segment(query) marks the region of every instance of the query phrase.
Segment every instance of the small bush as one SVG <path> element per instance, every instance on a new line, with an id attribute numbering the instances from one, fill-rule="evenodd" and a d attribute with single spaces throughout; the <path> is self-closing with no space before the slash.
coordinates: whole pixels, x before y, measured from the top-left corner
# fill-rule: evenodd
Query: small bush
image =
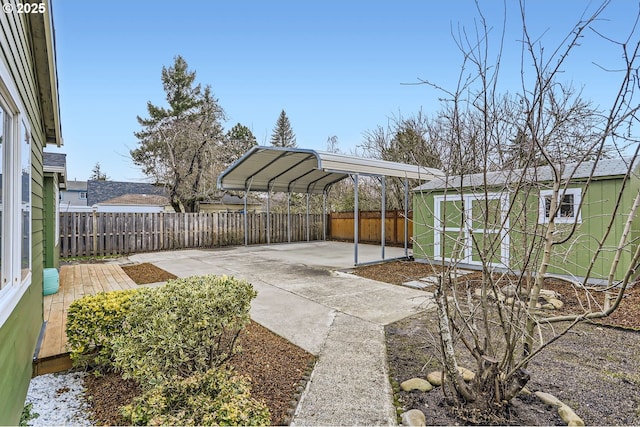
<path id="1" fill-rule="evenodd" d="M 75 301 L 70 305 L 67 316 L 66 331 L 71 360 L 74 366 L 85 369 L 90 366 L 99 370 L 108 369 L 112 366 L 112 358 L 113 352 L 112 343 L 116 335 L 121 334 L 123 322 L 128 311 L 131 298 L 138 290 L 102 292 L 92 296 L 86 296 Z"/>
<path id="2" fill-rule="evenodd" d="M 234 346 L 239 333 L 249 320 L 249 310 L 251 301 L 257 294 L 248 282 L 225 276 L 206 275 L 172 280 L 162 287 L 140 290 L 133 298 L 120 335 L 116 337 L 113 344 L 115 365 L 122 370 L 124 378 L 136 378 L 143 387 L 160 383 L 174 377 L 186 378 L 196 373 L 202 373 L 221 364 L 234 354 Z"/>
<path id="3" fill-rule="evenodd" d="M 135 399 L 133 403 L 122 408 L 122 412 L 124 419 L 134 425 L 270 425 L 270 412 L 264 404 L 250 397 L 250 385 L 244 377 L 236 375 L 230 370 L 218 368 L 186 378 L 172 380 L 154 387 Z"/>

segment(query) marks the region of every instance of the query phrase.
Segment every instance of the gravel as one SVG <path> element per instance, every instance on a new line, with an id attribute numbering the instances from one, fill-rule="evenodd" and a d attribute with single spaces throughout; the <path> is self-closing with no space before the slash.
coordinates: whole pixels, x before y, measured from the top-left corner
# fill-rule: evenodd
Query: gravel
<path id="1" fill-rule="evenodd" d="M 35 426 L 69 425 L 84 426 L 94 425 L 88 417 L 88 406 L 84 398 L 84 388 L 83 384 L 84 372 L 65 372 L 67 373 L 48 374 L 35 377 L 31 380 L 26 400 L 24 405 L 32 404 L 31 411 L 32 416 L 39 415 L 28 421 L 28 425 Z"/>

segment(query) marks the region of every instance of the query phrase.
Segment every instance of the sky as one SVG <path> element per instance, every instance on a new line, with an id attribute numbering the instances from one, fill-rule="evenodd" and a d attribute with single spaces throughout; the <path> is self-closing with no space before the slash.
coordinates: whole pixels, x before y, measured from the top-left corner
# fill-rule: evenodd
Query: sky
<path id="1" fill-rule="evenodd" d="M 47 147 L 46 151 L 67 153 L 67 179 L 88 180 L 96 161 L 113 181 L 147 181 L 128 153 L 137 146 L 138 116 L 147 117 L 147 102 L 166 107 L 161 80 L 161 69 L 173 65 L 175 56 L 181 55 L 196 74 L 196 83 L 210 86 L 229 119 L 223 124 L 226 131 L 238 122 L 250 128 L 261 145 L 267 145 L 281 109 L 286 111 L 300 148 L 325 150 L 329 136 L 337 136 L 342 152 L 356 153 L 365 133 L 394 119 L 422 113 L 432 117 L 441 107 L 442 92 L 418 82 L 427 80 L 448 89 L 455 88 L 463 58 L 452 36 L 461 28 L 474 33 L 479 15 L 473 0 L 371 0 L 367 1 L 303 0 L 294 1 L 262 0 L 112 0 L 108 1 L 52 0 L 55 34 L 63 148 Z M 620 73 L 604 71 L 620 66 L 621 49 L 589 30 L 562 70 L 562 77 L 582 91 L 582 97 L 600 107 L 609 106 L 619 85 Z M 490 59 L 498 54 L 503 26 L 505 31 L 500 84 L 503 91 L 517 92 L 520 87 L 522 20 L 517 1 L 478 0 L 490 29 L 489 46 Z M 549 56 L 583 15 L 594 11 L 600 2 L 584 0 L 529 0 L 525 12 L 528 29 Z M 614 0 L 594 25 L 600 34 L 621 42 L 627 37 L 638 14 L 638 0 Z"/>

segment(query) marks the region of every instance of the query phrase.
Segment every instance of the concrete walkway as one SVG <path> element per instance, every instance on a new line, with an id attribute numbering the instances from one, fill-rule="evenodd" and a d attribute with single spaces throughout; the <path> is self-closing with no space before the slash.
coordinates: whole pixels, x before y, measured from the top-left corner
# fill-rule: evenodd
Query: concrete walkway
<path id="1" fill-rule="evenodd" d="M 431 303 L 425 292 L 366 279 L 336 271 L 350 267 L 353 262 L 353 245 L 335 242 L 315 242 L 283 245 L 238 247 L 215 250 L 186 250 L 132 255 L 129 259 L 135 262 L 150 262 L 180 277 L 203 274 L 225 274 L 248 280 L 259 293 L 251 308 L 252 319 L 318 357 L 318 361 L 295 413 L 293 423 L 299 425 L 395 425 L 396 419 L 388 377 L 384 331 L 385 325 L 430 308 Z M 379 257 L 379 247 L 359 245 L 361 259 Z M 387 257 L 402 256 L 403 250 L 397 248 L 387 248 Z"/>

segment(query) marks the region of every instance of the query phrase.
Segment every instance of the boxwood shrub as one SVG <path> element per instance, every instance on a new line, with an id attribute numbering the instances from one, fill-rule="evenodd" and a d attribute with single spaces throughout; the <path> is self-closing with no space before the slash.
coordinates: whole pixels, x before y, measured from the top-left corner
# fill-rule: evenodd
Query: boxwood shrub
<path id="1" fill-rule="evenodd" d="M 237 337 L 248 321 L 250 304 L 257 294 L 249 282 L 226 276 L 205 275 L 171 280 L 160 288 L 142 289 L 131 298 L 128 312 L 122 325 L 122 331 L 113 340 L 115 366 L 122 370 L 123 377 L 137 379 L 143 387 L 159 384 L 175 377 L 186 378 L 219 366 L 234 354 Z"/>
<path id="2" fill-rule="evenodd" d="M 126 421 L 134 425 L 248 425 L 253 426 L 270 425 L 270 416 L 268 408 L 262 403 L 250 397 L 248 381 L 243 377 L 234 375 L 229 369 L 217 368 L 185 378 L 178 378 L 153 387 L 135 399 L 133 403 L 122 408 L 122 414 Z"/>
<path id="3" fill-rule="evenodd" d="M 112 344 L 116 336 L 121 333 L 124 319 L 129 309 L 131 298 L 138 291 L 134 289 L 122 291 L 102 292 L 95 295 L 85 296 L 73 302 L 68 309 L 66 326 L 67 344 L 72 362 L 74 366 L 85 369 L 90 366 L 96 369 L 96 373 L 112 368 L 113 350 Z"/>

